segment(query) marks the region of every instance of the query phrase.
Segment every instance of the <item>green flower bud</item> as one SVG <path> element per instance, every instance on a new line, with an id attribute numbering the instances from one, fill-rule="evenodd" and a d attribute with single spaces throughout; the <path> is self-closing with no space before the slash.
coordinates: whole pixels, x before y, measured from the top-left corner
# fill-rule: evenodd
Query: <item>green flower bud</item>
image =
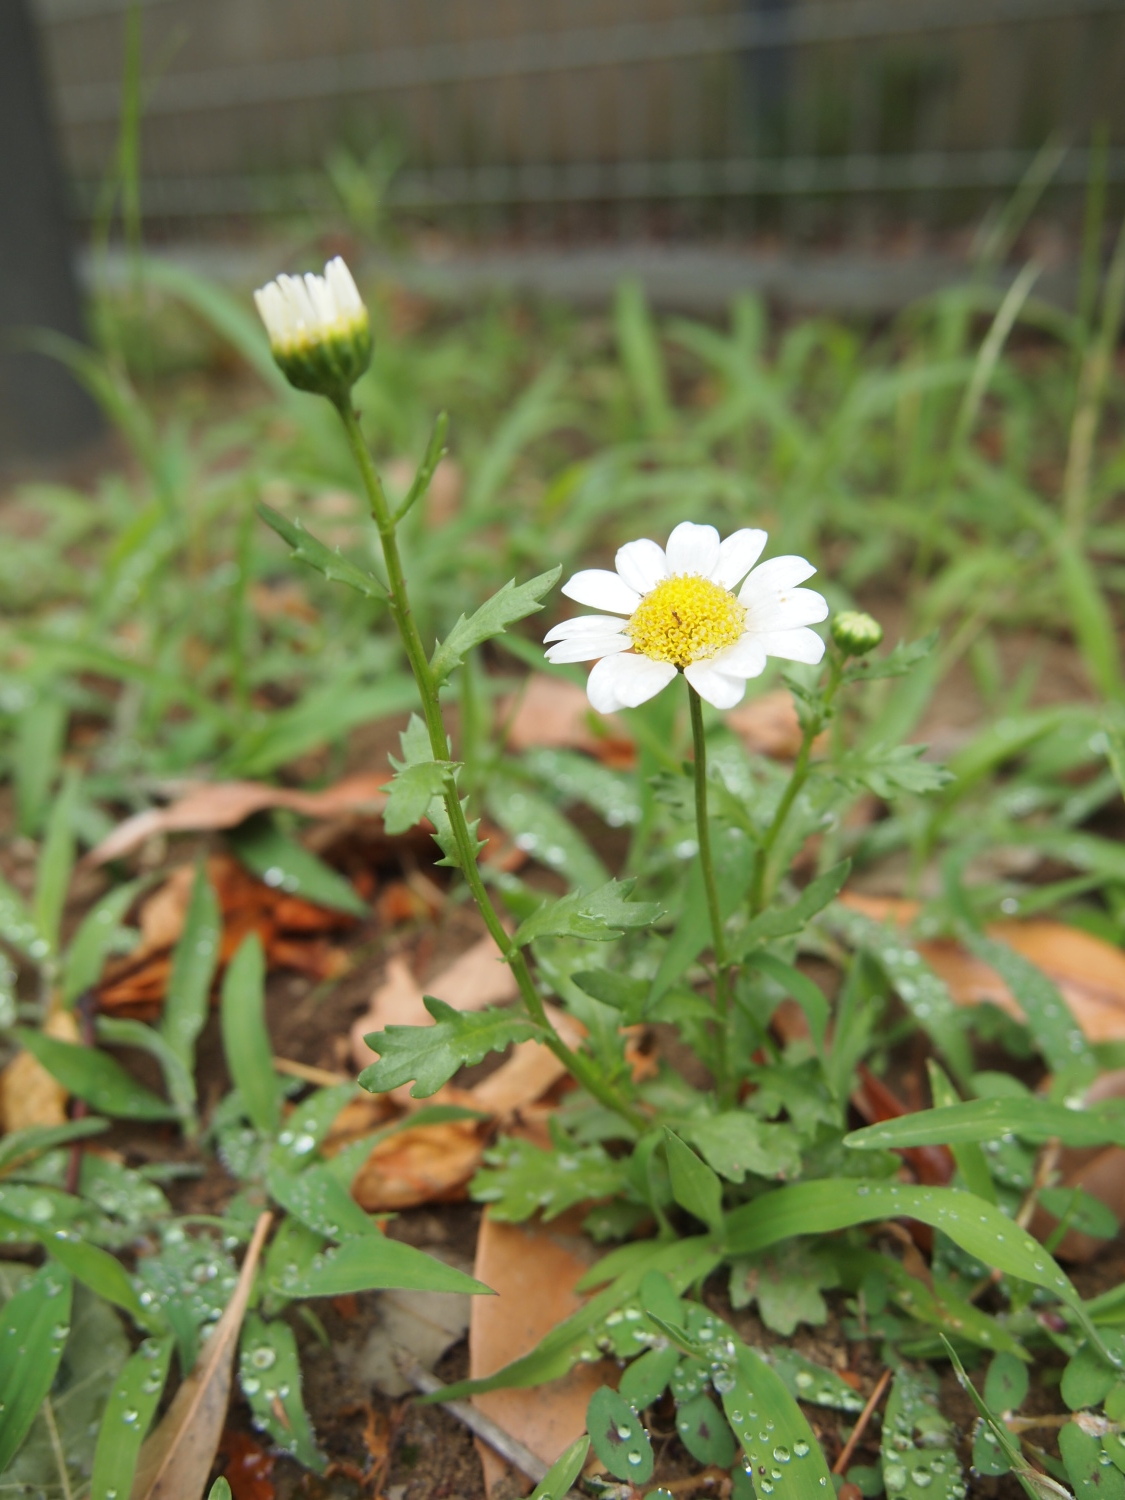
<path id="1" fill-rule="evenodd" d="M 850 656 L 861 656 L 876 648 L 883 639 L 883 628 L 870 614 L 854 611 L 844 611 L 834 617 L 831 627 L 832 638 L 841 651 Z"/>
<path id="2" fill-rule="evenodd" d="M 351 274 L 340 256 L 327 263 L 323 277 L 310 273 L 300 277 L 282 275 L 254 293 L 256 304 L 267 331 L 274 360 L 292 385 L 298 389 L 326 396 L 338 404 L 348 399 L 351 388 L 369 366 L 372 350 L 369 316 Z"/>

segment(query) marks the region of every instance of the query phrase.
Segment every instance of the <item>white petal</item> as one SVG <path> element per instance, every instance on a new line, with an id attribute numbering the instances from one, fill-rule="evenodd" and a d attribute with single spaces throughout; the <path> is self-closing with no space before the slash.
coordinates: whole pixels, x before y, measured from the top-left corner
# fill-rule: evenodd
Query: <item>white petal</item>
<path id="1" fill-rule="evenodd" d="M 630 616 L 640 604 L 640 595 L 619 577 L 617 573 L 601 569 L 590 569 L 578 572 L 561 588 L 563 594 L 579 603 L 594 608 Z"/>
<path id="2" fill-rule="evenodd" d="M 650 591 L 669 574 L 668 562 L 663 549 L 654 541 L 644 538 L 625 544 L 616 552 L 615 563 L 618 573 L 627 585 L 643 595 Z"/>
<path id="3" fill-rule="evenodd" d="M 735 532 L 722 541 L 718 566 L 712 575 L 714 580 L 730 590 L 735 590 L 758 560 L 768 540 L 767 534 L 764 530 L 747 528 Z"/>
<path id="4" fill-rule="evenodd" d="M 800 628 L 764 633 L 756 637 L 757 642 L 769 656 L 815 665 L 823 658 L 825 648 L 824 641 L 812 630 Z"/>
<path id="5" fill-rule="evenodd" d="M 332 293 L 339 312 L 345 316 L 364 312 L 364 305 L 349 268 L 340 256 L 336 256 L 325 265 L 325 279 Z"/>
<path id="6" fill-rule="evenodd" d="M 710 578 L 719 561 L 720 551 L 719 535 L 714 526 L 683 522 L 674 529 L 669 538 L 666 551 L 669 572 L 674 575 L 689 574 Z"/>
<path id="7" fill-rule="evenodd" d="M 546 652 L 547 660 L 554 663 L 589 661 L 626 651 L 632 646 L 631 638 L 621 634 L 584 635 L 553 644 Z"/>
<path id="8" fill-rule="evenodd" d="M 783 591 L 796 587 L 816 572 L 816 568 L 805 559 L 797 556 L 789 555 L 770 559 L 758 566 L 746 580 L 742 590 L 753 589 L 758 592 L 766 591 L 775 592 Z M 747 602 L 743 597 L 742 602 Z"/>
<path id="9" fill-rule="evenodd" d="M 746 678 L 759 676 L 765 670 L 767 653 L 761 643 L 761 638 L 755 634 L 749 634 L 708 660 L 703 664 L 727 675 Z"/>
<path id="10" fill-rule="evenodd" d="M 818 623 L 826 618 L 829 611 L 827 601 L 816 591 L 796 588 L 780 593 L 769 592 L 759 595 L 744 588 L 741 598 L 747 610 L 745 629 L 754 632 L 787 630 Z"/>
<path id="11" fill-rule="evenodd" d="M 593 614 L 579 616 L 563 621 L 553 627 L 544 638 L 544 644 L 567 639 L 584 634 L 610 634 L 620 632 L 623 622 L 618 616 Z"/>
<path id="12" fill-rule="evenodd" d="M 723 710 L 734 707 L 744 696 L 746 685 L 745 677 L 730 676 L 715 669 L 713 660 L 691 664 L 685 670 L 684 675 L 698 694 L 714 707 Z"/>
<path id="13" fill-rule="evenodd" d="M 608 656 L 599 661 L 591 671 L 587 685 L 587 694 L 592 705 L 598 712 L 611 713 L 623 708 L 636 707 L 654 696 L 676 676 L 676 668 L 670 663 L 658 662 L 644 656 L 628 654 Z"/>

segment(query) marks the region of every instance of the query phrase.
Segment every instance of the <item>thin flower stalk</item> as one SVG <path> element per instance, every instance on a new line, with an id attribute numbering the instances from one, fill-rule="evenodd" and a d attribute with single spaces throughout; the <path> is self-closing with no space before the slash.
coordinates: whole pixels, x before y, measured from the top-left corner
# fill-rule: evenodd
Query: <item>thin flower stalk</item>
<path id="1" fill-rule="evenodd" d="M 716 1049 L 716 1086 L 721 1101 L 725 1104 L 733 1103 L 731 1073 L 729 1062 L 729 1040 L 732 1004 L 729 971 L 730 967 L 711 844 L 707 792 L 707 759 L 701 695 L 689 683 L 688 688 L 694 751 L 694 786 L 698 852 L 708 908 L 715 965 L 715 1001 L 718 1042 Z"/>

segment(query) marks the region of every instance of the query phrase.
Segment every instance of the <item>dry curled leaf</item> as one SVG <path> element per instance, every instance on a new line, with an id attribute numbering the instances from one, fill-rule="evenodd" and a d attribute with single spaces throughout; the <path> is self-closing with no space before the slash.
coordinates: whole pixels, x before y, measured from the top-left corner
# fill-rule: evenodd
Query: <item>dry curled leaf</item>
<path id="1" fill-rule="evenodd" d="M 273 1217 L 267 1212 L 259 1216 L 230 1302 L 208 1338 L 190 1375 L 182 1382 L 162 1420 L 145 1441 L 140 1453 L 130 1500 L 201 1500 L 224 1426 L 230 1394 L 233 1360 L 256 1269 Z"/>
<path id="2" fill-rule="evenodd" d="M 187 784 L 181 795 L 165 807 L 148 809 L 125 820 L 85 856 L 85 865 L 99 865 L 132 853 L 152 836 L 174 832 L 207 831 L 236 827 L 256 812 L 283 807 L 308 817 L 325 818 L 359 810 L 382 811 L 387 796 L 379 789 L 386 781 L 385 774 L 351 776 L 331 787 L 314 792 L 283 788 L 256 781 L 237 781 Z"/>
<path id="3" fill-rule="evenodd" d="M 615 765 L 630 766 L 635 758 L 633 743 L 622 721 L 616 716 L 595 716 L 583 687 L 564 679 L 540 673 L 530 676 L 518 695 L 501 704 L 501 723 L 506 726 L 508 746 L 517 751 L 533 748 L 577 749 L 586 752 Z"/>
<path id="4" fill-rule="evenodd" d="M 426 1203 L 454 1201 L 464 1198 L 467 1184 L 480 1162 L 482 1150 L 478 1121 L 462 1120 L 414 1127 L 400 1132 L 377 1144 L 352 1181 L 351 1194 L 367 1212 L 396 1211 Z"/>
<path id="5" fill-rule="evenodd" d="M 0 1072 L 0 1131 L 11 1132 L 37 1126 L 53 1126 L 66 1123 L 69 1093 L 30 1052 L 21 1049 Z M 49 1016 L 44 1026 L 47 1035 L 61 1041 L 76 1042 L 80 1040 L 79 1028 L 74 1013 L 57 1008 Z"/>

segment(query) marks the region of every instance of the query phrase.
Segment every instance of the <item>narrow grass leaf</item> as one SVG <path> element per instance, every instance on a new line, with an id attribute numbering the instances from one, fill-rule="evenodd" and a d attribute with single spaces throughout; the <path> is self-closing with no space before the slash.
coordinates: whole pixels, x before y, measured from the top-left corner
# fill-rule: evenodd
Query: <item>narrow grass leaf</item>
<path id="1" fill-rule="evenodd" d="M 324 1455 L 319 1450 L 302 1395 L 302 1374 L 295 1336 L 288 1324 L 279 1320 L 266 1321 L 255 1312 L 249 1312 L 240 1337 L 239 1380 L 242 1392 L 250 1406 L 255 1426 L 268 1433 L 280 1450 L 289 1454 L 307 1469 L 319 1474 L 325 1467 Z"/>
<path id="2" fill-rule="evenodd" d="M 533 859 L 560 874 L 575 888 L 591 890 L 606 884 L 611 876 L 600 859 L 570 821 L 540 794 L 516 784 L 494 781 L 487 793 L 487 809 L 498 824 Z"/>
<path id="3" fill-rule="evenodd" d="M 1033 1096 L 974 1100 L 930 1110 L 921 1111 L 859 1129 L 845 1138 L 845 1144 L 855 1149 L 884 1150 L 923 1145 L 954 1145 L 996 1140 L 1009 1133 L 1036 1144 L 1057 1138 L 1064 1146 L 1083 1147 L 1111 1144 L 1125 1146 L 1125 1110 L 1075 1110 Z"/>
<path id="4" fill-rule="evenodd" d="M 369 908 L 350 883 L 306 848 L 281 832 L 268 817 L 254 819 L 228 836 L 240 860 L 266 883 L 319 905 L 361 918 L 369 916 Z"/>
<path id="5" fill-rule="evenodd" d="M 590 1445 L 589 1435 L 583 1435 L 568 1447 L 554 1463 L 532 1493 L 530 1500 L 565 1500 L 568 1492 L 584 1466 Z"/>
<path id="6" fill-rule="evenodd" d="M 955 1163 L 968 1190 L 994 1204 L 998 1201 L 996 1191 L 984 1152 L 977 1142 L 960 1142 L 952 1147 Z M 953 1085 L 936 1061 L 930 1059 L 927 1063 L 927 1071 L 931 1087 L 931 1094 L 935 1107 L 942 1108 L 952 1107 L 962 1102 Z"/>
<path id="7" fill-rule="evenodd" d="M 273 1069 L 271 1043 L 265 1020 L 264 999 L 265 962 L 261 942 L 255 933 L 244 940 L 228 967 L 223 980 L 220 1014 L 224 1051 L 232 1079 L 241 1096 L 250 1121 L 262 1134 L 275 1135 L 281 1118 L 279 1081 Z"/>
<path id="8" fill-rule="evenodd" d="M 55 800 L 48 818 L 45 836 L 39 857 L 38 870 L 32 908 L 36 926 L 53 953 L 58 951 L 62 915 L 75 858 L 74 816 L 79 784 L 77 777 L 69 776 Z"/>
<path id="9" fill-rule="evenodd" d="M 193 1370 L 182 1383 L 163 1418 L 141 1448 L 130 1500 L 198 1500 L 208 1477 L 226 1417 L 229 1400 L 234 1352 L 272 1216 L 267 1212 L 259 1217 L 244 1259 L 237 1285 L 223 1314 L 208 1337 Z"/>
<path id="10" fill-rule="evenodd" d="M 716 1172 L 674 1133 L 665 1129 L 665 1146 L 673 1196 L 680 1205 L 715 1232 L 720 1232 L 723 1226 L 722 1203 L 722 1183 Z"/>
<path id="11" fill-rule="evenodd" d="M 462 1272 L 404 1243 L 390 1239 L 379 1233 L 346 1238 L 339 1246 L 315 1257 L 307 1271 L 275 1286 L 276 1291 L 289 1298 L 335 1296 L 370 1290 L 398 1289 L 476 1294 L 491 1293 L 487 1286 Z"/>
<path id="12" fill-rule="evenodd" d="M 109 1127 L 109 1121 L 91 1116 L 55 1126 L 34 1126 L 6 1133 L 0 1139 L 0 1177 L 31 1164 L 50 1151 L 74 1141 L 105 1132 Z"/>
<path id="13" fill-rule="evenodd" d="M 22 897 L 7 881 L 0 877 L 0 938 L 34 963 L 41 963 L 50 955 L 50 944 L 42 933 Z"/>
<path id="14" fill-rule="evenodd" d="M 89 1500 L 115 1500 L 130 1493 L 142 1444 L 165 1387 L 173 1342 L 170 1336 L 146 1339 L 125 1364 L 111 1390 L 95 1448 Z"/>
<path id="15" fill-rule="evenodd" d="M 268 777 L 283 765 L 321 746 L 340 742 L 353 728 L 413 708 L 417 702 L 417 688 L 412 677 L 391 671 L 373 685 L 334 682 L 303 694 L 291 707 L 273 712 L 263 726 L 244 735 L 233 747 L 220 768 L 222 775 L 253 778 Z"/>
<path id="16" fill-rule="evenodd" d="M 289 519 L 262 502 L 256 507 L 259 517 L 288 544 L 294 557 L 314 569 L 331 582 L 342 583 L 368 598 L 383 601 L 387 596 L 386 587 L 376 576 L 350 562 L 337 550 L 328 547 L 309 532 L 299 518 Z"/>
<path id="17" fill-rule="evenodd" d="M 126 913 L 145 884 L 142 879 L 123 884 L 113 889 L 90 909 L 67 947 L 62 974 L 62 1000 L 69 1007 L 85 991 L 93 987 L 99 979 L 107 957 L 112 951 Z"/>
<path id="18" fill-rule="evenodd" d="M 805 1416 L 778 1373 L 754 1351 L 739 1341 L 734 1365 L 722 1380 L 722 1399 L 726 1416 L 745 1453 L 745 1469 L 751 1475 L 756 1495 L 781 1500 L 821 1500 L 832 1493 L 831 1480 L 822 1450 Z"/>
<path id="19" fill-rule="evenodd" d="M 69 1274 L 49 1263 L 28 1278 L 9 1299 L 0 1318 L 0 1346 L 5 1352 L 0 1364 L 0 1473 L 5 1471 L 18 1450 L 54 1380 L 66 1341 L 74 1288 Z"/>
<path id="20" fill-rule="evenodd" d="M 127 1046 L 146 1051 L 155 1058 L 161 1069 L 167 1091 L 177 1114 L 182 1116 L 190 1111 L 194 1093 L 191 1074 L 160 1032 L 148 1024 L 134 1020 L 100 1016 L 96 1024 L 96 1033 L 99 1042 L 114 1046 Z"/>
<path id="21" fill-rule="evenodd" d="M 18 829 L 23 836 L 34 837 L 38 834 L 50 797 L 51 789 L 58 774 L 68 717 L 68 707 L 56 683 L 41 685 L 37 698 L 18 717 L 11 753 L 11 770 L 16 802 Z"/>
<path id="22" fill-rule="evenodd" d="M 208 878 L 205 865 L 201 863 L 197 869 L 182 931 L 173 951 L 171 972 L 159 1025 L 160 1033 L 185 1070 L 188 1081 L 186 1096 L 181 1099 L 173 1090 L 172 1099 L 185 1111 L 190 1111 L 195 1104 L 194 1070 L 195 1044 L 208 1016 L 210 992 L 218 960 L 221 931 L 221 915 L 218 898 Z"/>
<path id="23" fill-rule="evenodd" d="M 970 929 L 963 934 L 964 943 L 976 956 L 995 970 L 1008 986 L 1023 1010 L 1031 1033 L 1043 1057 L 1052 1068 L 1075 1062 L 1096 1066 L 1093 1050 L 1054 982 L 1037 966 L 1005 943 Z"/>
<path id="24" fill-rule="evenodd" d="M 68 1091 L 106 1115 L 143 1120 L 167 1120 L 176 1118 L 176 1109 L 139 1084 L 114 1060 L 96 1049 L 50 1037 L 29 1028 L 13 1028 L 13 1035 Z"/>
<path id="25" fill-rule="evenodd" d="M 344 1185 L 323 1165 L 315 1163 L 296 1173 L 283 1155 L 272 1160 L 267 1170 L 266 1181 L 268 1190 L 277 1203 L 312 1230 L 328 1239 L 339 1240 L 349 1236 L 379 1234 L 378 1227 L 351 1196 Z"/>

